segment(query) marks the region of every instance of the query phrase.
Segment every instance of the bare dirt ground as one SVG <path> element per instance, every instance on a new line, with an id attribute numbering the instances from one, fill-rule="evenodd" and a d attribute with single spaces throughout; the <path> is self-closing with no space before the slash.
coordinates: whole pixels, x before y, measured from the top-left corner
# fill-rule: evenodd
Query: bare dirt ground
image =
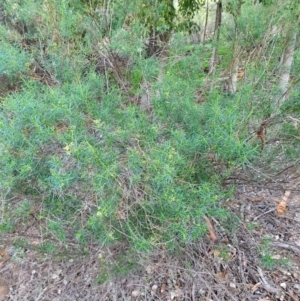
<path id="1" fill-rule="evenodd" d="M 150 300 L 249 301 L 300 301 L 300 216 L 299 177 L 287 169 L 274 178 L 262 182 L 250 180 L 252 175 L 244 176 L 240 174 L 230 178 L 225 184 L 237 184 L 237 190 L 233 199 L 227 200 L 226 205 L 233 217 L 225 225 L 212 218 L 211 223 L 217 240 L 213 241 L 209 236 L 198 242 L 189 245 L 184 248 L 179 247 L 172 255 L 161 251 L 156 254 L 136 256 L 126 252 L 126 246 L 118 245 L 110 249 L 105 249 L 95 245 L 84 251 L 87 255 L 70 251 L 67 256 L 62 256 L 55 259 L 40 255 L 32 249 L 24 249 L 22 254 L 17 254 L 9 243 L 14 237 L 2 237 L 4 248 L 0 250 L 2 257 L 0 272 L 0 300 L 60 301 L 75 300 L 82 301 L 105 300 Z M 40 243 L 33 238 L 32 245 Z M 119 264 L 122 257 L 124 262 Z"/>

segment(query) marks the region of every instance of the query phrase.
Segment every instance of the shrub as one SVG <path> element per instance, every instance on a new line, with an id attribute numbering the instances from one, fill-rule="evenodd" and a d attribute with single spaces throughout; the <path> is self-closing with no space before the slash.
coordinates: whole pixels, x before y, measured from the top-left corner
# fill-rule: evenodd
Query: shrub
<path id="1" fill-rule="evenodd" d="M 278 62 L 271 58 L 264 64 L 252 60 L 246 67 L 247 79 L 239 84 L 239 92 L 230 96 L 213 77 L 210 83 L 205 72 L 209 65 L 212 45 L 186 45 L 187 37 L 177 33 L 166 50 L 170 59 L 144 58 L 146 30 L 140 35 L 141 22 L 132 22 L 130 31 L 122 26 L 129 9 L 122 0 L 113 6 L 117 15 L 108 25 L 98 16 L 103 6 L 96 1 L 66 1 L 51 0 L 43 4 L 28 0 L 17 5 L 5 0 L 5 8 L 13 21 L 20 19 L 28 28 L 25 35 L 14 40 L 6 34 L 0 53 L 0 73 L 10 78 L 28 72 L 32 58 L 59 81 L 51 87 L 24 76 L 22 90 L 2 98 L 0 114 L 0 191 L 7 199 L 4 216 L 0 225 L 1 231 L 13 231 L 17 227 L 25 227 L 30 217 L 29 208 L 33 207 L 37 217 L 45 226 L 44 230 L 49 236 L 65 245 L 75 238 L 82 247 L 93 239 L 104 245 L 124 240 L 135 250 L 148 251 L 155 247 L 174 249 L 177 243 L 184 244 L 200 238 L 206 231 L 203 215 L 226 218 L 226 212 L 220 205 L 233 191 L 220 186 L 223 178 L 236 168 L 249 164 L 260 153 L 260 144 L 255 141 L 249 143 L 249 132 L 257 132 L 256 125 L 273 111 L 271 100 L 262 102 L 269 94 L 276 95 L 276 87 L 271 83 L 266 91 L 265 86 Z M 252 42 L 258 43 L 264 32 L 258 29 L 254 19 L 248 24 L 245 20 L 241 21 L 242 41 L 250 47 Z M 224 59 L 217 69 L 227 68 L 232 59 L 232 41 L 226 42 L 225 35 L 233 28 L 229 26 L 221 35 L 219 52 Z M 282 111 L 289 112 L 297 111 L 298 100 L 295 95 Z M 142 110 L 139 101 L 148 88 L 149 110 Z M 46 241 L 40 248 L 49 253 L 55 252 L 55 243 Z M 283 127 L 290 135 L 297 136 L 297 129 L 286 122 Z M 7 201 L 13 195 L 22 195 L 18 204 Z M 104 65 L 113 55 L 121 62 Z M 29 49 L 20 50 L 23 37 L 27 42 Z M 19 226 L 14 220 L 22 220 Z M 110 37 L 103 42 L 103 36 Z M 10 30 L 16 33 L 13 25 Z M 274 51 L 281 52 L 278 46 Z"/>

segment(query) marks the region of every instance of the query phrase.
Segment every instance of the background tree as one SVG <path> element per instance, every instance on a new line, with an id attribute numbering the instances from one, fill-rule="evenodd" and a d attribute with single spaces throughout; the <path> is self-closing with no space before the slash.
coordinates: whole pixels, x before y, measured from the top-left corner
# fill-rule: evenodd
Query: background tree
<path id="1" fill-rule="evenodd" d="M 281 56 L 281 68 L 279 78 L 279 85 L 282 95 L 279 102 L 279 105 L 283 104 L 289 96 L 289 86 L 291 71 L 294 59 L 294 54 L 297 38 L 299 36 L 300 16 L 300 9 L 297 10 L 296 2 L 292 3 L 287 3 L 285 7 L 285 13 L 287 14 L 286 18 L 290 21 L 285 22 L 284 26 L 282 28 L 282 32 L 285 42 L 285 47 Z"/>

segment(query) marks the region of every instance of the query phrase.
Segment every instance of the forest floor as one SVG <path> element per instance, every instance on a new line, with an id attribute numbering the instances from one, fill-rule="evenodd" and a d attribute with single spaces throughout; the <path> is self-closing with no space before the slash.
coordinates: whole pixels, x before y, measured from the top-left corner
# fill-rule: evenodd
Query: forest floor
<path id="1" fill-rule="evenodd" d="M 251 180 L 251 173 L 238 172 L 228 180 L 227 184 L 236 184 L 236 195 L 226 203 L 227 209 L 237 218 L 228 221 L 226 227 L 212 218 L 212 225 L 217 241 L 208 237 L 177 251 L 170 255 L 164 252 L 132 258 L 123 245 L 118 245 L 106 250 L 96 245 L 90 246 L 85 255 L 70 252 L 67 256 L 56 257 L 43 256 L 32 249 L 25 249 L 23 254 L 15 254 L 8 242 L 14 240 L 21 233 L 15 233 L 13 237 L 2 237 L 7 247 L 1 251 L 2 259 L 0 270 L 0 300 L 66 301 L 71 300 L 85 301 L 102 300 L 192 300 L 207 301 L 216 300 L 259 301 L 274 300 L 296 301 L 300 300 L 300 213 L 299 178 L 294 166 L 281 171 L 277 177 L 260 183 Z M 36 236 L 38 224 L 34 222 L 32 227 L 28 229 L 27 237 L 32 237 L 32 246 L 42 243 Z"/>

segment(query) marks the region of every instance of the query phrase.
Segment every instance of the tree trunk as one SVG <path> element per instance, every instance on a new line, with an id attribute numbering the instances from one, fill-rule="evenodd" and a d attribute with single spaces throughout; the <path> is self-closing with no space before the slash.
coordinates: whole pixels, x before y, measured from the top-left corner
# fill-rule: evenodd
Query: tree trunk
<path id="1" fill-rule="evenodd" d="M 216 13 L 215 22 L 215 33 L 214 31 L 215 38 L 215 42 L 218 43 L 220 34 L 220 28 L 222 20 L 222 1 L 220 0 L 217 3 Z M 210 65 L 209 74 L 211 74 L 215 72 L 215 68 L 217 63 L 217 50 L 216 46 L 214 46 L 211 57 L 210 61 Z"/>
<path id="2" fill-rule="evenodd" d="M 162 53 L 167 46 L 168 43 L 171 36 L 171 34 L 168 30 L 162 33 L 157 32 L 151 25 L 146 52 L 146 58 L 155 57 L 160 57 Z"/>
<path id="3" fill-rule="evenodd" d="M 217 35 L 216 38 L 217 36 L 217 41 L 219 41 L 220 29 L 220 28 L 222 21 L 222 1 L 220 0 L 217 3 L 216 15 L 215 24 L 215 31 Z"/>
<path id="4" fill-rule="evenodd" d="M 278 105 L 282 105 L 288 97 L 288 88 L 290 77 L 290 73 L 292 66 L 294 58 L 294 53 L 298 32 L 298 26 L 296 23 L 294 30 L 288 33 L 287 38 L 287 45 L 282 55 L 281 60 L 282 65 L 279 80 L 279 85 L 282 95 L 280 99 Z"/>
<path id="5" fill-rule="evenodd" d="M 241 51 L 241 47 L 239 44 L 238 34 L 237 23 L 237 19 L 239 16 L 239 15 L 236 17 L 234 17 L 235 21 L 235 41 L 233 47 L 233 55 L 230 69 L 230 73 L 229 92 L 232 92 L 230 93 L 235 94 L 237 90 L 238 72 L 239 62 L 239 58 Z M 240 13 L 240 9 L 239 7 L 238 13 Z"/>
<path id="6" fill-rule="evenodd" d="M 206 0 L 207 2 L 206 10 L 205 23 L 203 37 L 203 43 L 205 43 L 206 35 L 208 21 L 209 9 L 209 2 L 210 1 Z"/>
<path id="7" fill-rule="evenodd" d="M 230 93 L 235 94 L 237 90 L 238 72 L 239 59 L 240 51 L 240 46 L 238 45 L 238 41 L 237 39 L 234 45 L 233 56 L 233 57 L 230 70 L 230 77 L 229 92 L 232 92 Z"/>

